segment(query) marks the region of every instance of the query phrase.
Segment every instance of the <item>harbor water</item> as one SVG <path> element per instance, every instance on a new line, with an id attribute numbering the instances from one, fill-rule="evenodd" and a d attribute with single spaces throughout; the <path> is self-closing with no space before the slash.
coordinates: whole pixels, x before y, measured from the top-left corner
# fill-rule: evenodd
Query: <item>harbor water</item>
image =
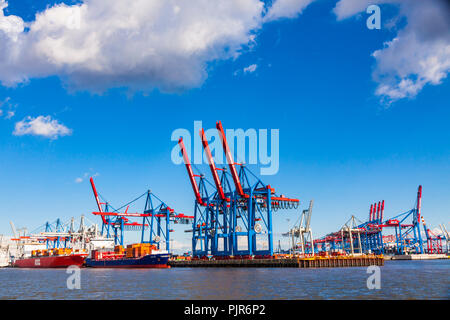
<path id="1" fill-rule="evenodd" d="M 85 268 L 80 270 L 80 288 L 69 289 L 67 283 L 71 275 L 64 269 L 27 269 L 5 268 L 0 269 L 0 299 L 175 299 L 239 299 L 388 299 L 450 299 L 450 260 L 441 260 L 407 261 L 386 261 L 384 266 L 380 268 L 380 289 L 367 289 L 367 279 L 373 274 L 367 272 L 367 267 L 305 269 L 287 268 L 182 268 L 160 269 L 95 269 Z"/>

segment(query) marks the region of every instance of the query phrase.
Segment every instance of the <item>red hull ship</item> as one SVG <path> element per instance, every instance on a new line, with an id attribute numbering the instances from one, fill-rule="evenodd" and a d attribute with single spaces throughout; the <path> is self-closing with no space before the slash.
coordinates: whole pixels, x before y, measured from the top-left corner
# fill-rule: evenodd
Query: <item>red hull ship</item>
<path id="1" fill-rule="evenodd" d="M 84 263 L 87 254 L 70 254 L 72 255 L 55 256 L 51 256 L 35 257 L 20 259 L 16 260 L 13 264 L 13 267 L 26 268 L 65 268 L 71 266 L 77 266 L 81 267 Z"/>

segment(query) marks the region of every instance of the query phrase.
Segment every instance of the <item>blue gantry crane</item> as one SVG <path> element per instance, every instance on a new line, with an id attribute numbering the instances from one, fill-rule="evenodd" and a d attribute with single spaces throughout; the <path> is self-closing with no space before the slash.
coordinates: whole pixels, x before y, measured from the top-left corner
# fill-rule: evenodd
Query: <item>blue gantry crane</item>
<path id="1" fill-rule="evenodd" d="M 170 252 L 170 233 L 174 231 L 172 228 L 172 222 L 175 224 L 190 224 L 193 218 L 182 213 L 177 213 L 162 200 L 149 190 L 139 196 L 133 200 L 115 210 L 108 202 L 100 202 L 100 196 L 97 191 L 92 176 L 90 180 L 93 192 L 97 203 L 98 211 L 92 213 L 101 217 L 102 221 L 102 228 L 101 232 L 102 236 L 106 231 L 106 237 L 113 237 L 116 245 L 124 245 L 124 231 L 141 231 L 141 243 L 148 243 L 156 245 L 160 249 L 161 244 L 165 243 L 165 249 Z M 132 213 L 128 212 L 130 206 L 145 197 L 145 203 L 143 213 Z M 132 221 L 131 219 L 141 220 L 143 222 Z M 126 207 L 125 212 L 119 211 Z"/>
<path id="2" fill-rule="evenodd" d="M 364 253 L 370 253 L 383 254 L 388 252 L 401 255 L 413 253 L 419 254 L 428 253 L 443 253 L 442 244 L 443 236 L 434 234 L 430 229 L 426 227 L 425 221 L 421 213 L 422 195 L 422 186 L 419 184 L 415 204 L 413 208 L 405 212 L 396 215 L 388 219 L 384 219 L 384 200 L 370 206 L 369 217 L 368 221 L 359 224 L 354 226 L 344 228 L 337 232 L 331 233 L 315 241 L 319 247 L 319 251 L 344 251 L 350 254 L 350 248 L 360 248 L 359 252 Z M 393 247 L 389 248 L 384 242 L 384 237 L 392 238 Z M 390 228 L 393 229 L 394 235 L 387 235 L 383 236 L 384 231 Z"/>
<path id="3" fill-rule="evenodd" d="M 421 254 L 425 252 L 424 250 L 422 237 L 420 229 L 421 221 L 422 186 L 419 184 L 415 205 L 413 209 L 407 211 L 397 215 L 383 222 L 382 227 L 386 228 L 390 227 L 395 229 L 395 254 L 405 254 L 411 252 Z"/>
<path id="4" fill-rule="evenodd" d="M 276 195 L 274 189 L 269 185 L 265 184 L 242 163 L 235 163 L 220 120 L 216 125 L 229 168 L 216 168 L 203 128 L 199 133 L 213 178 L 214 184 L 210 183 L 202 173 L 195 175 L 182 138 L 179 139 L 179 145 L 195 197 L 192 245 L 193 256 L 199 258 L 211 255 L 221 259 L 230 256 L 252 257 L 273 256 L 273 238 L 272 213 L 279 209 L 298 209 L 299 200 Z M 239 165 L 239 171 L 235 167 Z"/>

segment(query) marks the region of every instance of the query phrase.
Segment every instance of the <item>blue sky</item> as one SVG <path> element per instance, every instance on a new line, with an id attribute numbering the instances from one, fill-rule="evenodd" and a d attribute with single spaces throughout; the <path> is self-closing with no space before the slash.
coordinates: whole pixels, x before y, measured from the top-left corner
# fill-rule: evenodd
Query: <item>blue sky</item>
<path id="1" fill-rule="evenodd" d="M 131 79 L 132 85 L 121 84 L 119 88 L 107 88 L 99 94 L 87 86 L 74 87 L 70 78 L 77 70 L 68 73 L 57 71 L 39 77 L 39 72 L 30 72 L 27 81 L 12 85 L 3 83 L 0 87 L 3 115 L 0 121 L 0 200 L 2 204 L 0 234 L 10 234 L 8 221 L 13 220 L 17 227 L 33 228 L 59 217 L 65 220 L 82 214 L 99 223 L 100 219 L 89 215 L 96 207 L 86 175 L 98 174 L 95 179 L 99 190 L 116 207 L 149 189 L 180 212 L 192 214 L 194 198 L 184 167 L 171 163 L 170 153 L 175 144 L 170 138 L 174 129 L 183 128 L 193 131 L 193 121 L 202 120 L 205 129 L 212 128 L 219 119 L 226 128 L 280 129 L 280 169 L 277 175 L 261 177 L 263 181 L 275 187 L 278 192 L 301 199 L 303 209 L 313 197 L 315 201 L 312 222 L 313 234 L 317 236 L 336 230 L 353 214 L 362 219 L 367 217 L 370 203 L 384 199 L 386 203 L 385 216 L 392 216 L 413 207 L 418 184 L 423 184 L 423 216 L 432 228 L 449 221 L 450 193 L 450 131 L 448 127 L 450 116 L 450 81 L 443 76 L 438 83 L 428 82 L 410 97 L 384 99 L 376 90 L 384 83 L 374 76 L 380 69 L 387 75 L 397 70 L 386 71 L 388 60 L 377 60 L 371 55 L 405 30 L 407 24 L 395 4 L 382 4 L 382 30 L 369 30 L 366 26 L 367 13 L 361 12 L 340 21 L 334 11 L 337 1 L 313 1 L 302 9 L 300 15 L 276 18 L 253 29 L 254 42 L 250 47 L 242 46 L 234 57 L 220 56 L 207 59 L 205 70 L 207 76 L 193 85 L 167 90 L 156 88 L 142 91 L 129 88 L 139 83 L 139 77 Z M 51 138 L 37 134 L 14 135 L 15 124 L 29 117 L 35 118 L 47 115 L 70 130 L 70 134 Z M 4 16 L 16 15 L 29 22 L 34 20 L 35 13 L 50 8 L 55 1 L 48 2 L 48 6 L 30 7 L 31 1 L 10 1 Z M 286 232 L 301 212 L 280 212 L 274 213 L 274 228 L 276 233 Z M 175 235 L 177 241 L 190 243 L 189 236 L 179 227 Z M 256 71 L 244 73 L 243 68 L 257 64 Z M 410 75 L 420 78 L 420 73 L 413 68 Z M 396 17 L 396 27 L 385 27 Z M 104 79 L 96 75 L 88 80 L 94 82 Z M 14 115 L 7 119 L 6 113 L 13 110 Z M 203 171 L 209 175 L 207 166 L 202 166 Z"/>

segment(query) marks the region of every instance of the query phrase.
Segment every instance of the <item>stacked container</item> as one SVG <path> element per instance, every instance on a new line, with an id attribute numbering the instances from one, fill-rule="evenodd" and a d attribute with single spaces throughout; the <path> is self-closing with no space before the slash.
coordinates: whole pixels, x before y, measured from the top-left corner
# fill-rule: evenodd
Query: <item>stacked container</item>
<path id="1" fill-rule="evenodd" d="M 152 253 L 152 250 L 156 250 L 156 246 L 149 244 L 151 243 L 138 243 L 136 244 L 132 244 L 127 246 L 126 253 L 126 257 L 129 258 L 138 258 Z"/>
<path id="2" fill-rule="evenodd" d="M 125 249 L 124 247 L 120 245 L 116 245 L 114 248 L 114 253 L 117 254 L 125 254 Z"/>

